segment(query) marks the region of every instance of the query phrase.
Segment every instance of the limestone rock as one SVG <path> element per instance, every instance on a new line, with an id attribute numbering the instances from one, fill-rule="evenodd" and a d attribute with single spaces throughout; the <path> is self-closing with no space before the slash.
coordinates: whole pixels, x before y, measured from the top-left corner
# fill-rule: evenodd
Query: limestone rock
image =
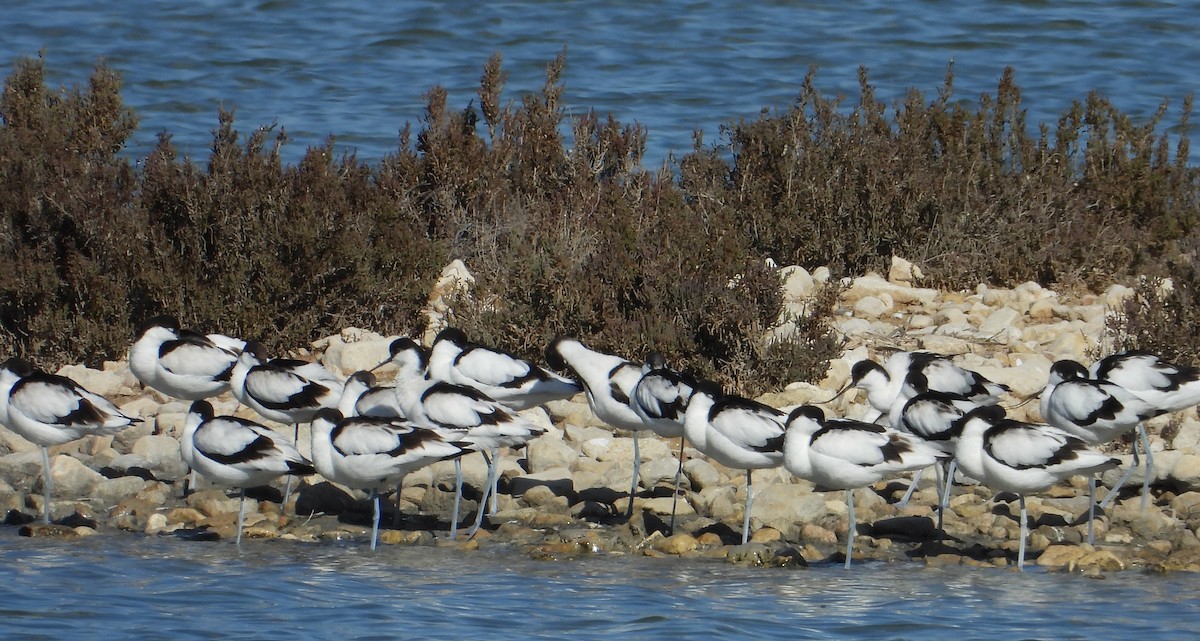
<path id="1" fill-rule="evenodd" d="M 326 347 L 319 362 L 336 375 L 346 377 L 360 370 L 371 370 L 389 358 L 389 348 L 393 338 L 385 337 L 373 332 L 356 328 L 347 328 L 337 335 L 328 337 Z"/>
<path id="2" fill-rule="evenodd" d="M 579 456 L 578 452 L 572 447 L 560 439 L 540 437 L 528 443 L 528 460 L 530 472 L 540 472 L 557 468 L 569 468 Z"/>

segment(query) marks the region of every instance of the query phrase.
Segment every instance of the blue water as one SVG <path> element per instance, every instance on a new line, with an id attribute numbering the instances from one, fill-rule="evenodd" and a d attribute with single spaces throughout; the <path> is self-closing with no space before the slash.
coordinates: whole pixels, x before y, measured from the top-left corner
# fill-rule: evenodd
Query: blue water
<path id="1" fill-rule="evenodd" d="M 456 110 L 474 98 L 483 64 L 495 52 L 503 54 L 511 101 L 542 86 L 545 65 L 566 46 L 565 105 L 572 115 L 594 110 L 648 128 L 647 166 L 655 166 L 691 149 L 694 129 L 719 144 L 721 124 L 790 106 L 810 65 L 820 66 L 816 85 L 827 93 L 857 97 L 857 68 L 868 66 L 880 100 L 894 101 L 912 86 L 933 97 L 953 59 L 958 99 L 973 103 L 981 92 L 992 92 L 1005 66 L 1014 66 L 1031 123 L 1051 119 L 1095 89 L 1140 121 L 1169 98 L 1168 126 L 1177 122 L 1181 100 L 1200 86 L 1200 14 L 1193 3 L 1140 0 L 986 2 L 781 0 L 749 3 L 527 1 L 464 3 L 327 0 L 58 1 L 6 0 L 0 8 L 0 57 L 7 66 L 43 51 L 51 85 L 83 84 L 99 58 L 124 75 L 123 98 L 142 120 L 127 153 L 142 157 L 166 130 L 182 152 L 204 161 L 220 107 L 235 109 L 242 132 L 277 122 L 292 139 L 282 154 L 289 163 L 332 134 L 339 149 L 373 161 L 395 150 L 403 124 L 420 122 L 427 90 L 444 85 Z M 789 638 L 971 639 L 976 638 L 1193 638 L 1200 625 L 1195 576 L 1118 573 L 1099 581 L 1052 573 L 872 563 L 793 570 L 738 568 L 715 562 L 606 557 L 563 562 L 531 562 L 520 553 L 388 548 L 373 556 L 353 547 L 251 541 L 241 556 L 231 546 L 117 535 L 64 543 L 26 539 L 0 528 L 0 554 L 6 577 L 0 584 L 0 638 L 177 639 L 552 638 L 556 639 Z"/>
<path id="2" fill-rule="evenodd" d="M 352 0 L 224 0 L 95 2 L 91 0 L 6 0 L 0 14 L 0 59 L 6 63 L 44 51 L 52 85 L 83 83 L 99 58 L 124 74 L 124 99 L 141 117 L 141 128 L 127 152 L 145 156 L 161 130 L 171 132 L 180 150 L 200 160 L 205 159 L 220 106 L 236 109 L 240 131 L 277 123 L 292 138 L 283 155 L 290 162 L 333 134 L 339 151 L 356 151 L 363 160 L 375 160 L 395 150 L 402 125 L 421 121 L 425 93 L 437 84 L 449 90 L 451 108 L 460 109 L 473 99 L 485 61 L 496 51 L 504 55 L 510 100 L 542 86 L 546 64 L 566 46 L 565 103 L 573 115 L 593 109 L 648 128 L 647 166 L 654 166 L 691 148 L 693 130 L 703 130 L 707 143 L 720 142 L 720 125 L 790 106 L 810 65 L 819 65 L 817 84 L 825 92 L 857 97 L 856 68 L 869 66 L 880 99 L 892 102 L 913 86 L 933 98 L 952 59 L 956 70 L 958 99 L 973 103 L 983 91 L 993 92 L 1005 65 L 1014 66 L 1031 122 L 1051 120 L 1095 89 L 1140 121 L 1149 117 L 1165 97 L 1173 106 L 1166 124 L 1177 124 L 1181 100 L 1200 86 L 1200 12 L 1188 1 L 1123 0 L 1089 1 L 1008 0 L 996 2 L 780 0 L 748 3 L 531 1 L 444 3 L 429 0 L 365 3 Z"/>
<path id="3" fill-rule="evenodd" d="M 240 556 L 231 543 L 194 542 L 120 534 L 68 542 L 22 539 L 10 528 L 0 531 L 0 563 L 6 570 L 0 586 L 0 639 L 24 639 L 384 639 L 400 638 L 517 640 L 540 639 L 605 640 L 728 639 L 1045 639 L 1193 639 L 1200 626 L 1200 604 L 1194 575 L 1124 572 L 1097 579 L 1043 572 L 958 567 L 930 569 L 918 564 L 866 562 L 846 572 L 839 564 L 801 569 L 741 568 L 723 562 L 608 556 L 562 561 L 534 561 L 511 549 L 472 551 L 438 548 L 383 547 L 374 555 L 363 546 L 250 541 Z"/>

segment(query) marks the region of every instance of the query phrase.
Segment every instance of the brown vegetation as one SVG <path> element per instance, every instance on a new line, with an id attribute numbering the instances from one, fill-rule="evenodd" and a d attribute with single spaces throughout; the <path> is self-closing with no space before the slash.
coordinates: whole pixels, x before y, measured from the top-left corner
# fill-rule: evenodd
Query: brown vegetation
<path id="1" fill-rule="evenodd" d="M 456 305 L 454 321 L 474 338 L 533 356 L 556 334 L 575 335 L 598 348 L 636 357 L 657 348 L 677 365 L 720 377 L 748 394 L 819 376 L 836 347 L 826 319 L 834 291 L 826 291 L 793 340 L 766 345 L 761 338 L 782 313 L 778 275 L 767 263 L 830 266 L 837 275 L 883 269 L 894 253 L 920 262 L 934 283 L 954 287 L 1036 280 L 1047 285 L 1097 285 L 1142 274 L 1159 276 L 1190 269 L 1200 213 L 1196 171 L 1187 165 L 1187 101 L 1174 151 L 1160 130 L 1165 109 L 1149 123 L 1136 124 L 1098 95 L 1077 104 L 1053 126 L 1028 127 L 1011 71 L 972 108 L 953 100 L 953 73 L 931 102 L 915 90 L 892 107 L 878 102 L 864 70 L 858 102 L 849 108 L 815 90 L 811 72 L 791 109 L 726 126 L 724 150 L 697 142 L 673 170 L 644 171 L 645 130 L 591 113 L 573 120 L 563 138 L 562 55 L 548 66 L 544 88 L 513 103 L 503 99 L 504 76 L 498 55 L 485 65 L 477 103 L 456 110 L 439 87 L 429 91 L 426 116 L 377 167 L 332 153 L 332 142 L 309 150 L 297 166 L 281 164 L 277 150 L 287 137 L 268 126 L 241 138 L 231 113 L 221 112 L 207 168 L 179 159 L 167 134 L 138 169 L 121 152 L 137 121 L 121 101 L 119 75 L 101 65 L 85 90 L 47 90 L 41 61 L 23 61 L 7 80 L 0 108 L 0 241 L 10 262 L 0 273 L 0 348 L 52 364 L 122 357 L 140 320 L 158 312 L 176 313 L 185 324 L 263 340 L 286 349 L 352 324 L 394 334 L 415 332 L 426 294 L 442 265 L 461 257 L 477 277 L 476 289 Z M 1158 332 L 1167 319 L 1131 311 L 1125 317 L 1138 335 Z M 1194 271 L 1175 283 L 1189 315 Z"/>

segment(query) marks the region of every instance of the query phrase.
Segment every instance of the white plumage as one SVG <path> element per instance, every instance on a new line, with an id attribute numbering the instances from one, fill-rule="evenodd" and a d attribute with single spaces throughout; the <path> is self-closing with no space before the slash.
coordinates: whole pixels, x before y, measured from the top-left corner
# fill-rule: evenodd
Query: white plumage
<path id="1" fill-rule="evenodd" d="M 515 410 L 529 409 L 554 400 L 569 399 L 583 390 L 578 383 L 554 373 L 528 360 L 499 349 L 484 346 L 468 341 L 464 333 L 456 328 L 446 328 L 438 334 L 432 346 L 429 358 L 428 374 L 431 378 L 478 389 L 491 398 Z"/>
<path id="2" fill-rule="evenodd" d="M 783 465 L 792 474 L 812 482 L 824 489 L 846 490 L 849 523 L 845 567 L 850 567 L 856 528 L 853 489 L 867 486 L 900 473 L 924 468 L 949 455 L 928 445 L 918 437 L 871 423 L 847 419 L 827 419 L 821 409 L 813 406 L 802 406 L 793 410 L 787 418 L 783 449 Z"/>
<path id="3" fill-rule="evenodd" d="M 193 403 L 185 420 L 181 441 L 181 455 L 190 466 L 214 484 L 240 488 L 240 503 L 237 527 L 237 543 L 240 547 L 244 518 L 245 488 L 264 485 L 283 475 L 305 475 L 314 473 L 313 465 L 296 450 L 295 446 L 281 435 L 262 425 L 236 416 L 216 416 L 210 402 L 199 400 Z"/>
<path id="4" fill-rule="evenodd" d="M 312 458 L 317 471 L 328 480 L 370 493 L 374 508 L 371 549 L 377 546 L 380 515 L 379 492 L 381 487 L 400 484 L 405 475 L 432 463 L 460 456 L 464 453 L 464 444 L 449 441 L 444 435 L 434 430 L 417 427 L 405 418 L 365 416 L 345 417 L 336 409 L 321 409 L 313 419 Z"/>
<path id="5" fill-rule="evenodd" d="M 781 411 L 753 400 L 733 395 L 724 395 L 716 384 L 708 381 L 698 381 L 689 402 L 685 417 L 685 431 L 687 440 L 698 450 L 726 467 L 746 470 L 746 499 L 743 529 L 743 543 L 748 542 L 750 515 L 753 497 L 752 486 L 752 470 L 776 467 L 782 464 L 786 415 Z"/>
<path id="6" fill-rule="evenodd" d="M 345 382 L 342 396 L 336 409 L 345 416 L 403 417 L 403 413 L 397 401 L 394 386 L 378 385 L 376 377 L 370 371 L 359 371 L 352 374 Z"/>
<path id="7" fill-rule="evenodd" d="M 870 360 L 860 361 L 853 366 L 849 385 L 866 391 L 868 402 L 872 409 L 863 420 L 874 420 L 881 415 L 888 415 L 894 405 L 900 398 L 902 390 L 911 373 L 920 373 L 924 378 L 924 387 L 916 389 L 917 394 L 924 391 L 939 391 L 960 394 L 983 404 L 994 403 L 998 397 L 1007 391 L 1007 387 L 993 382 L 977 373 L 960 367 L 947 357 L 929 352 L 896 352 L 882 366 Z"/>
<path id="8" fill-rule="evenodd" d="M 1047 386 L 1041 393 L 1040 409 L 1043 420 L 1091 444 L 1098 444 L 1110 442 L 1135 429 L 1139 432 L 1133 446 L 1134 462 L 1119 479 L 1100 506 L 1105 508 L 1117 497 L 1121 487 L 1138 463 L 1138 439 L 1144 440 L 1146 460 L 1142 496 L 1142 507 L 1147 502 L 1153 465 L 1148 439 L 1140 422 L 1167 412 L 1119 385 L 1108 381 L 1089 379 L 1087 370 L 1079 363 L 1069 360 L 1060 360 L 1052 365 Z"/>
<path id="9" fill-rule="evenodd" d="M 129 365 L 132 372 L 141 383 L 171 397 L 186 400 L 196 400 L 213 397 L 229 390 L 231 373 L 245 342 L 218 334 L 205 334 L 180 328 L 177 320 L 170 316 L 160 316 L 149 319 L 143 325 L 129 352 Z"/>
<path id="10" fill-rule="evenodd" d="M 521 447 L 545 431 L 475 388 L 425 378 L 429 357 L 422 348 L 409 338 L 398 338 L 391 343 L 389 361 L 398 366 L 395 391 L 396 400 L 404 415 L 417 426 L 455 432 L 455 439 L 469 445 L 470 449 L 481 452 L 488 461 L 489 469 L 487 484 L 472 533 L 477 530 L 482 521 L 487 496 L 496 480 L 498 451 L 504 447 Z M 456 534 L 458 497 L 462 493 L 460 481 L 452 524 L 452 536 Z"/>
<path id="11" fill-rule="evenodd" d="M 43 511 L 43 520 L 50 523 L 50 505 L 52 497 L 52 476 L 48 451 L 48 447 L 73 441 L 89 435 L 113 435 L 142 420 L 123 413 L 107 399 L 84 388 L 72 379 L 38 370 L 25 360 L 10 358 L 0 365 L 0 418 L 6 427 L 41 448 L 43 461 L 45 493 Z"/>
<path id="12" fill-rule="evenodd" d="M 966 474 L 994 490 L 1017 493 L 1020 501 L 1021 538 L 1018 555 L 1018 566 L 1023 567 L 1025 542 L 1028 530 L 1024 497 L 1026 493 L 1042 491 L 1073 475 L 1093 475 L 1117 466 L 1119 461 L 1093 450 L 1086 441 L 1054 426 L 1021 422 L 1006 418 L 1003 409 L 997 406 L 984 406 L 968 412 L 959 422 L 960 434 L 957 441 L 955 459 L 959 468 Z"/>
<path id="13" fill-rule="evenodd" d="M 286 358 L 268 358 L 265 346 L 255 341 L 249 341 L 245 346 L 231 373 L 231 391 L 237 400 L 269 420 L 292 425 L 309 422 L 319 409 L 336 407 L 342 395 L 343 384 L 341 380 L 318 363 Z"/>
<path id="14" fill-rule="evenodd" d="M 1143 351 L 1127 351 L 1111 355 L 1092 364 L 1088 371 L 1092 378 L 1116 384 L 1138 396 L 1157 408 L 1169 412 L 1179 411 L 1200 404 L 1200 368 L 1171 363 L 1154 354 Z"/>

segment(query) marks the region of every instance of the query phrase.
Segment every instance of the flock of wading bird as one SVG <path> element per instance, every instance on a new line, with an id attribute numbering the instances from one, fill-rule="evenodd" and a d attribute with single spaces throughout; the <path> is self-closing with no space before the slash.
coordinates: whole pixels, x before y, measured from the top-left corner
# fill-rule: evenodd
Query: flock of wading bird
<path id="1" fill-rule="evenodd" d="M 386 361 L 398 367 L 393 386 L 380 386 L 371 371 L 357 372 L 344 381 L 316 362 L 268 357 L 262 344 L 180 328 L 175 318 L 163 315 L 145 322 L 130 350 L 129 366 L 140 382 L 168 396 L 193 401 L 179 442 L 182 460 L 213 483 L 242 490 L 237 530 L 240 545 L 247 489 L 287 476 L 284 506 L 291 491 L 291 477 L 316 473 L 333 482 L 368 492 L 374 506 L 370 547 L 377 546 L 381 491 L 400 486 L 405 475 L 426 465 L 479 451 L 488 463 L 488 477 L 469 536 L 481 526 L 489 496 L 495 511 L 496 462 L 502 448 L 519 448 L 545 431 L 517 412 L 584 392 L 594 415 L 611 426 L 634 432 L 634 460 L 629 512 L 639 483 L 637 432 L 648 430 L 668 439 L 681 437 L 680 472 L 684 442 L 722 465 L 747 472 L 743 542 L 749 539 L 753 470 L 780 466 L 823 489 L 846 490 L 849 522 L 845 564 L 850 566 L 856 525 L 852 490 L 908 472 L 917 472 L 901 503 L 907 502 L 923 468 L 934 467 L 939 482 L 938 531 L 957 471 L 993 489 L 1019 495 L 1021 536 L 1017 564 L 1023 567 L 1028 526 L 1024 494 L 1042 491 L 1073 475 L 1090 475 L 1089 542 L 1093 541 L 1096 475 L 1121 463 L 1094 448 L 1136 429 L 1132 463 L 1099 506 L 1108 506 L 1143 455 L 1146 467 L 1141 499 L 1145 508 L 1153 464 L 1144 419 L 1200 404 L 1200 371 L 1142 352 L 1121 352 L 1086 367 L 1069 359 L 1054 363 L 1039 401 L 1045 425 L 1010 420 L 998 402 L 1009 390 L 939 354 L 899 351 L 883 363 L 858 361 L 842 394 L 853 386 L 866 391 L 870 409 L 860 420 L 828 417 L 819 407 L 804 404 L 787 412 L 722 390 L 720 385 L 671 369 L 657 353 L 641 363 L 599 352 L 572 338 L 556 338 L 545 350 L 546 363 L 561 374 L 504 351 L 470 342 L 458 328 L 443 329 L 428 350 L 407 337 L 393 340 Z M 50 523 L 51 468 L 46 448 L 91 435 L 113 434 L 141 420 L 68 378 L 40 371 L 19 358 L 0 363 L 0 423 L 42 448 L 44 471 L 43 519 Z M 297 426 L 292 440 L 260 423 L 236 416 L 217 416 L 207 400 L 226 391 L 267 420 Z M 305 457 L 294 445 L 300 423 L 311 423 L 311 457 Z M 457 536 L 463 477 L 459 465 L 450 536 Z"/>

